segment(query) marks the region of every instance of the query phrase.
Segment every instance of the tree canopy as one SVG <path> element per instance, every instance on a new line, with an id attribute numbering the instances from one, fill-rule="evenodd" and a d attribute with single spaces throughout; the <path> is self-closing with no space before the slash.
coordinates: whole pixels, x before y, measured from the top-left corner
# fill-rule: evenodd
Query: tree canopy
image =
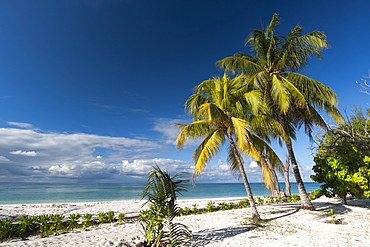
<path id="1" fill-rule="evenodd" d="M 367 130 L 370 118 L 365 116 L 360 108 L 354 108 L 352 116 L 345 122 L 338 127 L 332 129 L 327 132 L 318 140 L 319 144 L 314 160 L 315 164 L 313 168 L 315 175 L 310 176 L 314 181 L 322 183 L 321 188 L 324 194 L 332 193 L 342 197 L 345 204 L 347 192 L 356 197 L 370 197 L 370 137 Z"/>

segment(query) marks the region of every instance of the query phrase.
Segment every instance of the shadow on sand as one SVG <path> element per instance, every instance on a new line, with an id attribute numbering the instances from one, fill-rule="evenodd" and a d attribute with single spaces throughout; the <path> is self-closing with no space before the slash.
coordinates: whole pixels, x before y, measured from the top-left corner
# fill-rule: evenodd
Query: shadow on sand
<path id="1" fill-rule="evenodd" d="M 194 241 L 193 246 L 203 246 L 208 244 L 211 242 L 222 242 L 224 239 L 235 236 L 242 233 L 253 230 L 257 228 L 263 226 L 257 225 L 250 225 L 248 226 L 232 227 L 220 229 L 210 230 L 206 230 L 200 231 L 195 234 L 194 235 Z"/>

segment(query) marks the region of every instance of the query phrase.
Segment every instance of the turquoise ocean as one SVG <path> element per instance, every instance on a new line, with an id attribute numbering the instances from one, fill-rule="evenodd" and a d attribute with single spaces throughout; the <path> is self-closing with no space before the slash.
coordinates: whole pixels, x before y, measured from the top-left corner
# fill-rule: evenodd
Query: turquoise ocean
<path id="1" fill-rule="evenodd" d="M 143 186 L 142 184 L 117 184 L 112 183 L 80 184 L 64 184 L 30 183 L 0 183 L 0 204 L 13 204 L 36 203 L 78 202 L 101 201 L 127 200 L 140 199 Z M 243 183 L 197 183 L 194 187 L 189 185 L 189 190 L 177 199 L 223 198 L 226 197 L 245 197 L 247 196 Z M 266 189 L 263 183 L 251 183 L 251 187 L 254 196 L 262 196 L 271 195 L 270 191 Z M 307 192 L 315 190 L 319 188 L 320 184 L 312 182 L 305 183 Z M 298 194 L 296 183 L 291 183 L 292 194 Z M 281 188 L 285 188 L 284 183 L 280 183 Z"/>

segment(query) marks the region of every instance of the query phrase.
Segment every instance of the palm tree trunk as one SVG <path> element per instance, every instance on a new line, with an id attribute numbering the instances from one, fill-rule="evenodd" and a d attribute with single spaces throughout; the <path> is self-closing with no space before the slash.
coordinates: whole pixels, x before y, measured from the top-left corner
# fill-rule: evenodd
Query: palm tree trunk
<path id="1" fill-rule="evenodd" d="M 243 180 L 250 204 L 252 211 L 252 218 L 253 222 L 257 222 L 261 221 L 261 218 L 257 210 L 257 209 L 253 196 L 252 191 L 245 172 L 244 168 L 243 163 L 239 155 L 239 153 L 231 134 L 227 131 L 226 131 L 229 141 L 235 157 L 236 157 L 238 164 L 239 169 Z"/>
<path id="2" fill-rule="evenodd" d="M 275 170 L 271 165 L 269 162 L 269 167 L 271 171 L 273 178 L 273 183 L 274 187 L 272 192 L 272 196 L 279 197 L 280 197 L 280 187 L 277 175 Z"/>
<path id="3" fill-rule="evenodd" d="M 310 210 L 314 211 L 315 209 L 308 197 L 304 184 L 300 174 L 299 168 L 296 160 L 291 141 L 290 140 L 286 142 L 286 144 L 287 148 L 290 159 L 292 165 L 293 171 L 297 184 L 299 192 L 301 203 L 301 208 L 303 209 Z"/>
<path id="4" fill-rule="evenodd" d="M 286 163 L 284 167 L 284 172 L 285 188 L 285 195 L 286 197 L 291 196 L 291 186 L 289 177 L 289 173 L 290 163 L 289 157 L 288 155 Z"/>

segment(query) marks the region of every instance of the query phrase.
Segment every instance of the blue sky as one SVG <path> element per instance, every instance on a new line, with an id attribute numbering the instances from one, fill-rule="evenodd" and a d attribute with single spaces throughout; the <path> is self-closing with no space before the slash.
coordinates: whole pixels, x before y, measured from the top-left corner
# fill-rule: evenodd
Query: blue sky
<path id="1" fill-rule="evenodd" d="M 192 143 L 179 152 L 174 145 L 178 131 L 172 124 L 191 122 L 183 109 L 184 102 L 191 95 L 193 87 L 212 76 L 222 74 L 213 63 L 238 51 L 250 52 L 243 44 L 251 28 L 260 28 L 262 23 L 268 23 L 273 13 L 278 13 L 283 21 L 277 31 L 284 35 L 297 24 L 302 25 L 307 32 L 318 29 L 327 35 L 331 48 L 323 52 L 324 60 L 312 59 L 308 69 L 301 72 L 332 87 L 339 96 L 340 111 L 349 110 L 354 103 L 366 108 L 370 99 L 356 83 L 369 73 L 370 67 L 369 30 L 370 16 L 370 2 L 366 0 L 340 1 L 329 0 L 297 1 L 237 1 L 115 0 L 107 1 L 99 0 L 29 1 L 0 1 L 0 182 L 18 181 L 35 182 L 142 182 L 154 162 L 171 172 L 192 171 L 191 155 L 195 148 Z M 199 182 L 238 182 L 230 173 L 222 153 L 210 162 Z M 308 182 L 313 162 L 309 142 L 303 134 L 294 145 L 304 179 Z M 247 173 L 252 182 L 262 181 L 257 168 L 247 160 Z M 285 150 L 278 150 L 280 157 L 285 160 Z"/>

